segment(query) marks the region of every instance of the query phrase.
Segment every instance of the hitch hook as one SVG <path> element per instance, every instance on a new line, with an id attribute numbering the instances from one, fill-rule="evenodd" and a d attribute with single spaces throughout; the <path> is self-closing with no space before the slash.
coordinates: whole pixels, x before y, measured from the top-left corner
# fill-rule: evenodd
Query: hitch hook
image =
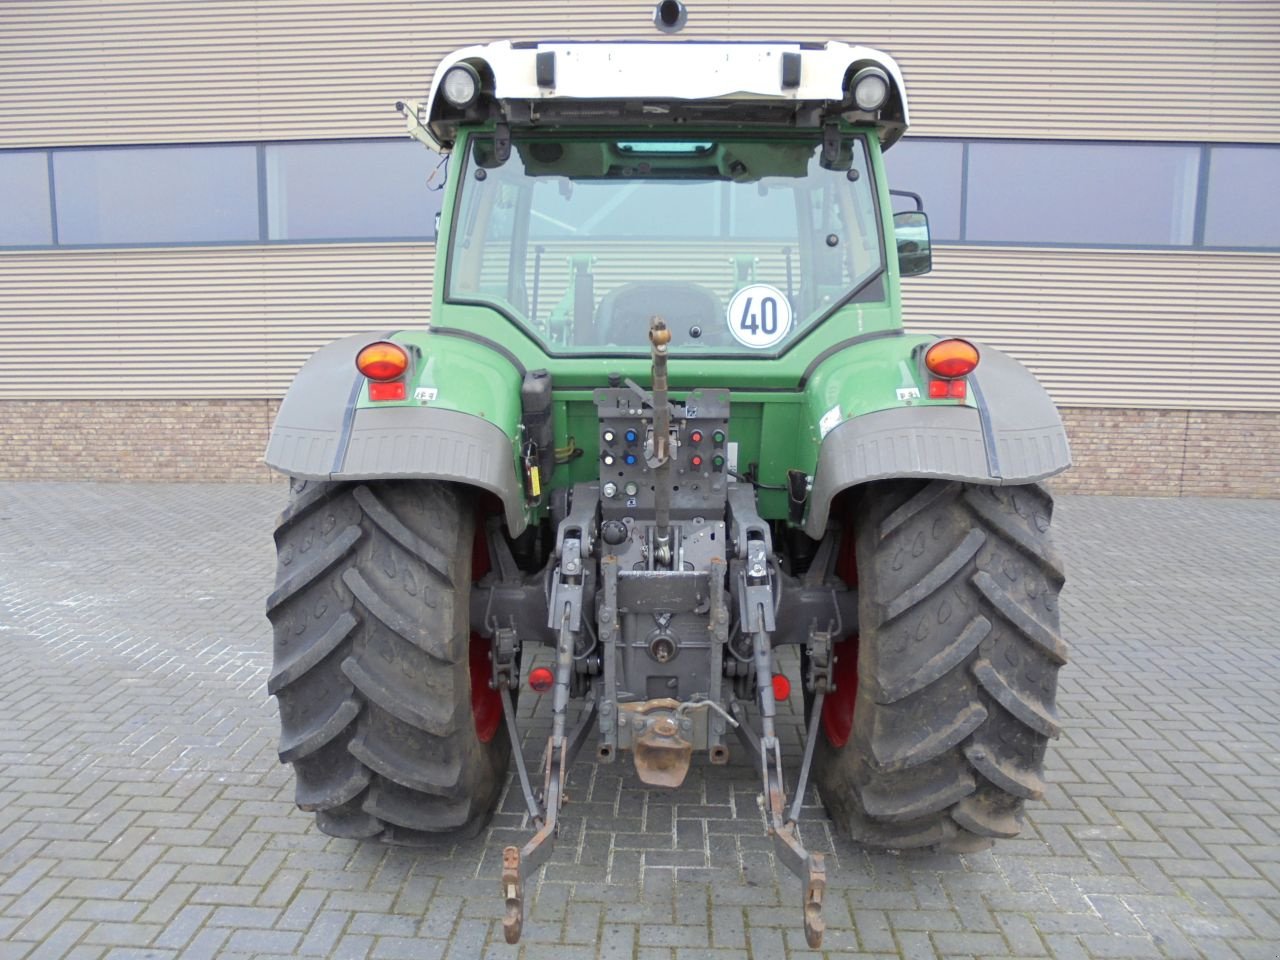
<path id="1" fill-rule="evenodd" d="M 503 852 L 503 865 L 501 882 L 505 903 L 505 913 L 503 923 L 505 941 L 511 944 L 517 943 L 522 933 L 523 919 L 523 898 L 522 879 L 520 873 L 520 850 L 514 846 L 506 846 Z"/>

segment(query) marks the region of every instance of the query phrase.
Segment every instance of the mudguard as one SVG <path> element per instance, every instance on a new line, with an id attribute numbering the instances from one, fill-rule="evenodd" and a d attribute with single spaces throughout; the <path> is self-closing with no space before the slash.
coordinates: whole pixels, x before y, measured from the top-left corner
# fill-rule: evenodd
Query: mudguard
<path id="1" fill-rule="evenodd" d="M 827 525 L 831 502 L 840 492 L 852 486 L 873 480 L 897 477 L 940 478 L 995 485 L 1036 482 L 1065 470 L 1071 463 L 1066 431 L 1053 401 L 1032 374 L 1016 360 L 990 346 L 979 344 L 981 364 L 968 378 L 973 404 L 900 406 L 855 416 L 834 426 L 822 439 L 804 528 L 809 537 L 820 538 Z"/>
<path id="2" fill-rule="evenodd" d="M 489 491 L 501 499 L 510 533 L 517 536 L 529 523 L 524 491 L 517 468 L 521 374 L 510 361 L 471 341 L 416 331 L 353 335 L 320 348 L 304 365 L 287 392 L 275 420 L 264 459 L 267 465 L 282 474 L 320 480 L 422 479 L 452 480 Z M 365 379 L 355 368 L 355 356 L 362 347 L 377 339 L 391 339 L 406 347 L 414 358 L 404 402 L 370 403 Z"/>

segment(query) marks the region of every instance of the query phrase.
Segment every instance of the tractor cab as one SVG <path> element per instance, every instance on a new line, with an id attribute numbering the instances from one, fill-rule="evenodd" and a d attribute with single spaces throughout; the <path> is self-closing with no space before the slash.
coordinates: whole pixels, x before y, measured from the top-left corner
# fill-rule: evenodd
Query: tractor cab
<path id="1" fill-rule="evenodd" d="M 882 302 L 893 232 L 877 158 L 906 129 L 907 109 L 900 74 L 892 58 L 872 49 L 838 44 L 622 43 L 498 43 L 459 50 L 441 64 L 427 104 L 401 103 L 411 133 L 432 148 L 451 153 L 452 194 L 441 295 L 447 303 L 484 306 L 500 314 L 551 356 L 648 355 L 647 318 L 662 314 L 672 334 L 671 357 L 775 357 L 787 352 L 836 312 L 852 304 Z"/>

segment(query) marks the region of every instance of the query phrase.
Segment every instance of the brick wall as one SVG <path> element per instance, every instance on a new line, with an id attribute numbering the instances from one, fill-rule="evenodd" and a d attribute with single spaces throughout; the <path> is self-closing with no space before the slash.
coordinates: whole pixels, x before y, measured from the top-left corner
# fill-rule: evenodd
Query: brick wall
<path id="1" fill-rule="evenodd" d="M 179 481 L 183 480 L 268 481 L 275 476 L 260 461 L 278 400 L 166 401 L 66 401 L 0 401 L 0 479 Z M 1052 483 L 1057 491 L 1154 496 L 1280 497 L 1280 414 L 1259 412 L 1065 408 L 1063 414 L 1071 440 L 1075 466 Z"/>
<path id="2" fill-rule="evenodd" d="M 1054 481 L 1054 489 L 1064 492 L 1101 493 L 1116 495 L 1172 496 L 1280 497 L 1280 414 L 1267 412 L 1064 408 L 1062 412 L 1072 446 L 1073 468 Z"/>
<path id="3" fill-rule="evenodd" d="M 275 475 L 262 464 L 261 457 L 278 401 L 258 400 L 151 401 L 134 400 L 0 400 L 0 480 L 30 479 L 132 481 L 269 481 Z"/>

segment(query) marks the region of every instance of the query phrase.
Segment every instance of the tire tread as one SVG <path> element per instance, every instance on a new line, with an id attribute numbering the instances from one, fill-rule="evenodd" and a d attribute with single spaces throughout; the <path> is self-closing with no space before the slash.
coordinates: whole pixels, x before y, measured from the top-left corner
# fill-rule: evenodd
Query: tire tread
<path id="1" fill-rule="evenodd" d="M 1066 576 L 1049 532 L 1053 501 L 1043 485 L 981 487 L 953 481 L 896 480 L 871 484 L 850 520 L 856 529 L 860 618 L 858 692 L 851 739 L 841 748 L 820 737 L 812 776 L 838 828 L 867 845 L 895 849 L 927 847 L 964 852 L 983 848 L 994 839 L 1018 835 L 1024 802 L 1044 798 L 1043 761 L 1046 743 L 1062 729 L 1054 705 L 1058 671 L 1070 655 L 1058 626 L 1057 597 Z"/>
<path id="2" fill-rule="evenodd" d="M 361 484 L 293 481 L 290 501 L 276 522 L 277 581 L 266 605 L 275 635 L 275 655 L 267 690 L 278 698 L 281 720 L 280 757 L 294 766 L 297 804 L 314 813 L 318 828 L 336 837 L 420 844 L 441 833 L 472 836 L 490 821 L 505 779 L 511 750 L 504 726 L 488 743 L 479 741 L 471 718 L 468 604 L 472 540 L 471 504 L 457 488 L 436 482 L 384 481 Z"/>

